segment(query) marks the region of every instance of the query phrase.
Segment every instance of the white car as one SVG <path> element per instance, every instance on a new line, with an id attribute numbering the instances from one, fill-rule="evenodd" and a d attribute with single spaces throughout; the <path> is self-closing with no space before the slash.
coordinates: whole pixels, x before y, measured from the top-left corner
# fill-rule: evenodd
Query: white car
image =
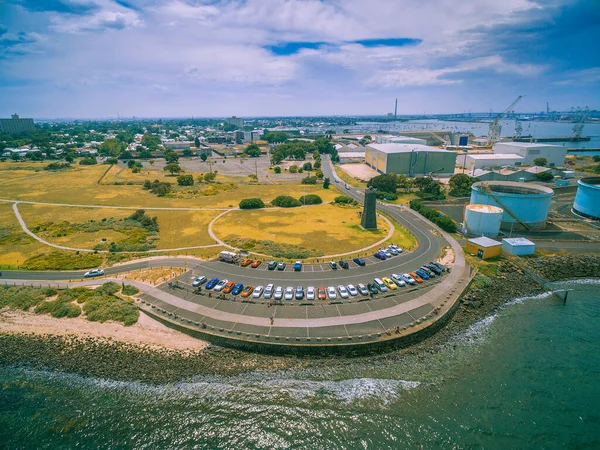
<path id="1" fill-rule="evenodd" d="M 416 280 L 411 276 L 407 273 L 403 274 L 402 273 L 402 278 L 404 279 L 407 284 L 414 285 L 416 284 Z"/>
<path id="2" fill-rule="evenodd" d="M 399 254 L 398 253 L 394 248 L 390 247 L 386 250 L 386 251 L 390 253 L 395 256 Z"/>
<path id="3" fill-rule="evenodd" d="M 270 299 L 273 295 L 274 285 L 272 284 L 268 284 L 264 291 L 264 293 L 263 297 L 266 299 Z"/>
<path id="4" fill-rule="evenodd" d="M 191 285 L 194 287 L 198 287 L 200 286 L 207 281 L 207 277 L 205 276 L 201 276 L 196 278 L 195 278 Z"/>
<path id="5" fill-rule="evenodd" d="M 337 294 L 335 288 L 336 287 L 330 286 L 327 289 L 327 294 L 329 299 L 335 299 L 337 298 Z"/>
<path id="6" fill-rule="evenodd" d="M 277 286 L 275 289 L 273 296 L 274 299 L 277 300 L 281 300 L 283 296 L 283 289 L 281 286 Z"/>
<path id="7" fill-rule="evenodd" d="M 383 293 L 388 291 L 388 288 L 383 281 L 379 278 L 375 278 L 374 281 L 374 282 L 380 291 Z"/>
<path id="8" fill-rule="evenodd" d="M 347 286 L 348 292 L 353 296 L 357 296 L 359 293 L 355 286 L 351 284 Z"/>
<path id="9" fill-rule="evenodd" d="M 258 285 L 253 291 L 252 296 L 254 298 L 260 298 L 263 292 L 264 288 L 262 285 Z"/>
<path id="10" fill-rule="evenodd" d="M 306 296 L 307 300 L 315 300 L 316 295 L 316 291 L 314 287 L 310 286 L 309 286 L 306 291 Z"/>
<path id="11" fill-rule="evenodd" d="M 369 294 L 367 287 L 362 283 L 359 283 L 357 286 L 358 289 L 360 293 L 364 296 L 368 296 Z"/>
<path id="12" fill-rule="evenodd" d="M 230 280 L 224 279 L 222 280 L 220 280 L 214 288 L 215 293 L 216 292 L 220 292 L 229 281 Z"/>
<path id="13" fill-rule="evenodd" d="M 104 275 L 104 271 L 101 269 L 94 269 L 85 273 L 84 276 L 85 278 L 101 276 Z"/>
<path id="14" fill-rule="evenodd" d="M 349 298 L 349 294 L 347 289 L 345 286 L 341 285 L 340 284 L 337 288 L 339 292 L 341 298 L 345 299 Z"/>
<path id="15" fill-rule="evenodd" d="M 285 300 L 292 300 L 294 297 L 294 289 L 295 288 L 287 286 L 289 287 L 286 287 L 284 296 Z"/>
<path id="16" fill-rule="evenodd" d="M 406 282 L 401 275 L 397 274 L 391 274 L 391 277 L 394 281 L 399 287 L 404 287 L 406 286 Z"/>
<path id="17" fill-rule="evenodd" d="M 402 253 L 403 251 L 403 249 L 395 245 L 392 244 L 387 247 L 393 249 L 399 253 Z"/>

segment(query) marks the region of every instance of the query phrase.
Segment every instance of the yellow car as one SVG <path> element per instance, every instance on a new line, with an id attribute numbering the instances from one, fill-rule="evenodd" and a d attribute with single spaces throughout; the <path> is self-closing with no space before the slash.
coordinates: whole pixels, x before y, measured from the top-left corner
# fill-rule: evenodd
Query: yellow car
<path id="1" fill-rule="evenodd" d="M 391 290 L 393 290 L 397 289 L 397 286 L 395 282 L 391 279 L 387 277 L 383 277 L 385 278 L 382 278 L 383 283 Z"/>

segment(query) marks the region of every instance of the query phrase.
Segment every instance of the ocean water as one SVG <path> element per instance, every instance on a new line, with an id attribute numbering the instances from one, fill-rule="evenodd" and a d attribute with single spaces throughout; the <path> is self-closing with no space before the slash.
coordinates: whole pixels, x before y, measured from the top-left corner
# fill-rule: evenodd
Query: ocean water
<path id="1" fill-rule="evenodd" d="M 600 449 L 600 280 L 557 284 L 557 288 L 571 288 L 567 304 L 550 295 L 517 299 L 448 341 L 435 351 L 370 363 L 367 358 L 355 363 L 332 359 L 328 367 L 276 372 L 256 372 L 230 377 L 200 377 L 192 382 L 153 386 L 7 367 L 0 368 L 0 448 L 194 448 L 269 449 L 274 448 L 345 449 L 456 448 L 585 448 Z"/>

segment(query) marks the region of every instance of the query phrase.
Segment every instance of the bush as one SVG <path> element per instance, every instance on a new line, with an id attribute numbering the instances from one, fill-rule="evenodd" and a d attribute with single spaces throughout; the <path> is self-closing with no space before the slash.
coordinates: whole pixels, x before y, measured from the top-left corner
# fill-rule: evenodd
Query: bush
<path id="1" fill-rule="evenodd" d="M 454 221 L 447 216 L 443 215 L 432 209 L 424 206 L 421 201 L 417 200 L 410 200 L 410 208 L 417 211 L 426 218 L 437 225 L 443 230 L 447 232 L 456 232 L 456 225 Z"/>
<path id="2" fill-rule="evenodd" d="M 297 200 L 290 196 L 283 195 L 277 197 L 271 201 L 271 205 L 284 208 L 295 207 L 301 206 L 301 203 Z"/>
<path id="3" fill-rule="evenodd" d="M 319 196 L 315 194 L 310 194 L 300 197 L 298 200 L 301 204 L 306 205 L 311 205 L 322 204 L 323 202 L 320 196 Z"/>
<path id="4" fill-rule="evenodd" d="M 456 197 L 461 197 L 470 195 L 472 184 L 478 180 L 465 174 L 455 174 L 450 178 L 449 182 L 450 190 L 449 195 Z"/>
<path id="5" fill-rule="evenodd" d="M 316 174 L 317 179 L 322 180 L 324 176 L 323 172 L 319 170 L 320 171 L 316 171 L 315 176 Z"/>
<path id="6" fill-rule="evenodd" d="M 205 174 L 203 178 L 205 183 L 206 182 L 208 183 L 210 182 L 214 182 L 216 179 L 216 171 L 214 172 L 209 172 Z"/>
<path id="7" fill-rule="evenodd" d="M 309 162 L 305 162 L 303 166 L 303 170 L 307 171 L 311 171 L 312 169 L 312 164 Z"/>
<path id="8" fill-rule="evenodd" d="M 136 323 L 139 317 L 139 312 L 136 306 L 128 301 L 112 296 L 105 295 L 103 296 L 95 296 L 91 299 L 85 302 L 83 308 L 89 321 L 98 322 L 102 323 L 111 320 L 120 322 L 127 327 Z"/>
<path id="9" fill-rule="evenodd" d="M 44 169 L 44 170 L 53 171 L 67 170 L 67 169 L 71 168 L 71 164 L 67 163 L 64 163 L 55 162 L 48 164 Z"/>
<path id="10" fill-rule="evenodd" d="M 344 195 L 339 196 L 335 197 L 334 202 L 334 203 L 339 204 L 350 204 L 354 202 L 354 201 L 351 197 Z"/>
<path id="11" fill-rule="evenodd" d="M 302 184 L 311 185 L 316 185 L 317 183 L 317 177 L 315 176 L 308 176 L 304 178 L 301 181 Z"/>
<path id="12" fill-rule="evenodd" d="M 154 194 L 160 196 L 164 196 L 168 194 L 171 190 L 172 184 L 167 182 L 163 182 L 156 180 L 153 182 L 146 180 L 143 185 L 144 189 L 148 190 Z"/>
<path id="13" fill-rule="evenodd" d="M 123 285 L 122 288 L 121 293 L 128 296 L 135 295 L 138 293 L 139 293 L 139 289 L 136 287 L 129 285 Z"/>
<path id="14" fill-rule="evenodd" d="M 298 166 L 296 165 L 291 165 L 289 168 L 289 173 L 296 174 L 294 173 L 298 173 Z"/>
<path id="15" fill-rule="evenodd" d="M 194 182 L 193 175 L 187 175 L 181 175 L 177 177 L 177 183 L 181 186 L 194 186 Z"/>
<path id="16" fill-rule="evenodd" d="M 378 191 L 391 192 L 396 192 L 397 186 L 397 180 L 396 175 L 392 174 L 382 174 L 372 178 L 368 181 L 367 186 L 376 188 Z"/>
<path id="17" fill-rule="evenodd" d="M 281 167 L 279 166 L 275 166 L 273 169 L 274 173 L 279 174 L 281 173 Z"/>
<path id="18" fill-rule="evenodd" d="M 390 192 L 381 191 L 377 191 L 376 196 L 377 199 L 393 201 L 398 199 L 398 195 L 394 193 Z"/>
<path id="19" fill-rule="evenodd" d="M 536 174 L 536 179 L 540 181 L 545 182 L 552 180 L 554 178 L 553 174 L 549 171 L 544 171 L 546 172 L 541 172 Z"/>
<path id="20" fill-rule="evenodd" d="M 257 209 L 264 208 L 265 205 L 263 201 L 259 198 L 248 198 L 240 201 L 239 205 L 240 209 Z"/>
<path id="21" fill-rule="evenodd" d="M 80 160 L 79 163 L 81 165 L 93 165 L 97 164 L 97 161 L 95 157 L 93 157 L 89 156 L 91 157 L 86 157 Z"/>
<path id="22" fill-rule="evenodd" d="M 330 183 L 330 179 L 328 178 L 324 178 L 323 183 L 323 188 L 325 189 L 329 189 Z"/>

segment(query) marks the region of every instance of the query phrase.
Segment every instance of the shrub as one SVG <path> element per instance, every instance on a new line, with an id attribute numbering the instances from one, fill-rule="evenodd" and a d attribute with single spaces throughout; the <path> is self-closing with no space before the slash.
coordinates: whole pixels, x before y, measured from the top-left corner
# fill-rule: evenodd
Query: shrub
<path id="1" fill-rule="evenodd" d="M 334 202 L 334 203 L 339 204 L 349 204 L 353 203 L 353 199 L 351 197 L 344 195 L 339 196 L 335 197 Z"/>
<path id="2" fill-rule="evenodd" d="M 240 209 L 255 209 L 264 208 L 265 205 L 263 201 L 259 198 L 248 198 L 240 201 L 239 205 Z"/>
<path id="3" fill-rule="evenodd" d="M 214 182 L 216 178 L 216 171 L 214 172 L 209 172 L 205 174 L 204 175 L 204 181 L 208 183 L 210 182 Z"/>
<path id="4" fill-rule="evenodd" d="M 367 186 L 376 188 L 378 191 L 391 192 L 396 192 L 397 186 L 397 180 L 396 175 L 392 174 L 382 174 L 372 178 L 368 181 Z"/>
<path id="5" fill-rule="evenodd" d="M 391 201 L 396 200 L 398 199 L 398 195 L 394 193 L 390 192 L 381 191 L 377 191 L 376 196 L 377 199 L 387 200 Z"/>
<path id="6" fill-rule="evenodd" d="M 544 182 L 546 182 L 552 180 L 554 177 L 550 171 L 544 171 L 546 172 L 541 172 L 536 174 L 537 181 L 538 180 Z"/>
<path id="7" fill-rule="evenodd" d="M 138 292 L 139 294 L 139 289 L 137 287 L 129 285 L 123 285 L 121 291 L 122 294 L 127 296 L 136 295 Z"/>
<path id="8" fill-rule="evenodd" d="M 301 181 L 302 184 L 312 185 L 316 185 L 317 183 L 317 177 L 315 176 L 308 176 L 304 178 Z"/>
<path id="9" fill-rule="evenodd" d="M 318 179 L 323 179 L 324 175 L 322 171 L 319 170 L 318 172 L 317 170 L 315 174 Z"/>
<path id="10" fill-rule="evenodd" d="M 172 184 L 167 182 L 163 182 L 156 180 L 153 182 L 146 180 L 143 185 L 144 189 L 148 190 L 154 194 L 160 196 L 164 196 L 168 194 L 171 190 Z"/>
<path id="11" fill-rule="evenodd" d="M 43 170 L 54 171 L 66 170 L 72 167 L 70 163 L 64 163 L 55 162 L 48 164 Z"/>
<path id="12" fill-rule="evenodd" d="M 426 218 L 437 225 L 443 230 L 447 232 L 456 232 L 456 225 L 454 221 L 447 216 L 441 214 L 434 210 L 423 205 L 421 201 L 417 200 L 410 200 L 410 208 L 417 211 Z"/>
<path id="13" fill-rule="evenodd" d="M 291 165 L 289 168 L 289 173 L 296 174 L 294 173 L 298 173 L 298 166 L 296 165 Z"/>
<path id="14" fill-rule="evenodd" d="M 455 174 L 450 178 L 449 182 L 450 190 L 449 194 L 452 196 L 457 197 L 467 196 L 470 195 L 472 184 L 478 180 L 465 174 Z"/>
<path id="15" fill-rule="evenodd" d="M 80 165 L 93 165 L 97 164 L 97 161 L 95 157 L 93 157 L 89 156 L 82 159 L 79 162 Z"/>
<path id="16" fill-rule="evenodd" d="M 307 171 L 311 171 L 312 169 L 312 164 L 309 162 L 305 162 L 303 166 L 303 170 Z"/>
<path id="17" fill-rule="evenodd" d="M 301 206 L 301 203 L 297 200 L 290 196 L 283 195 L 277 197 L 271 201 L 271 205 L 285 208 L 292 207 L 296 207 Z"/>
<path id="18" fill-rule="evenodd" d="M 194 182 L 193 175 L 187 174 L 189 175 L 181 175 L 177 177 L 177 183 L 181 186 L 193 186 Z"/>
<path id="19" fill-rule="evenodd" d="M 330 179 L 328 178 L 324 178 L 323 184 L 323 188 L 325 189 L 329 189 L 330 183 Z"/>
<path id="20" fill-rule="evenodd" d="M 279 174 L 281 173 L 281 167 L 279 166 L 275 166 L 273 170 L 274 170 L 274 173 Z"/>
<path id="21" fill-rule="evenodd" d="M 315 194 L 310 194 L 300 197 L 298 200 L 301 204 L 306 205 L 311 205 L 322 204 L 323 202 L 320 196 L 319 196 Z"/>
<path id="22" fill-rule="evenodd" d="M 95 296 L 84 304 L 83 308 L 89 321 L 100 322 L 102 323 L 106 321 L 111 320 L 123 323 L 123 325 L 128 326 L 135 324 L 139 317 L 139 312 L 136 306 L 128 301 L 112 296 L 105 295 L 103 296 Z"/>

